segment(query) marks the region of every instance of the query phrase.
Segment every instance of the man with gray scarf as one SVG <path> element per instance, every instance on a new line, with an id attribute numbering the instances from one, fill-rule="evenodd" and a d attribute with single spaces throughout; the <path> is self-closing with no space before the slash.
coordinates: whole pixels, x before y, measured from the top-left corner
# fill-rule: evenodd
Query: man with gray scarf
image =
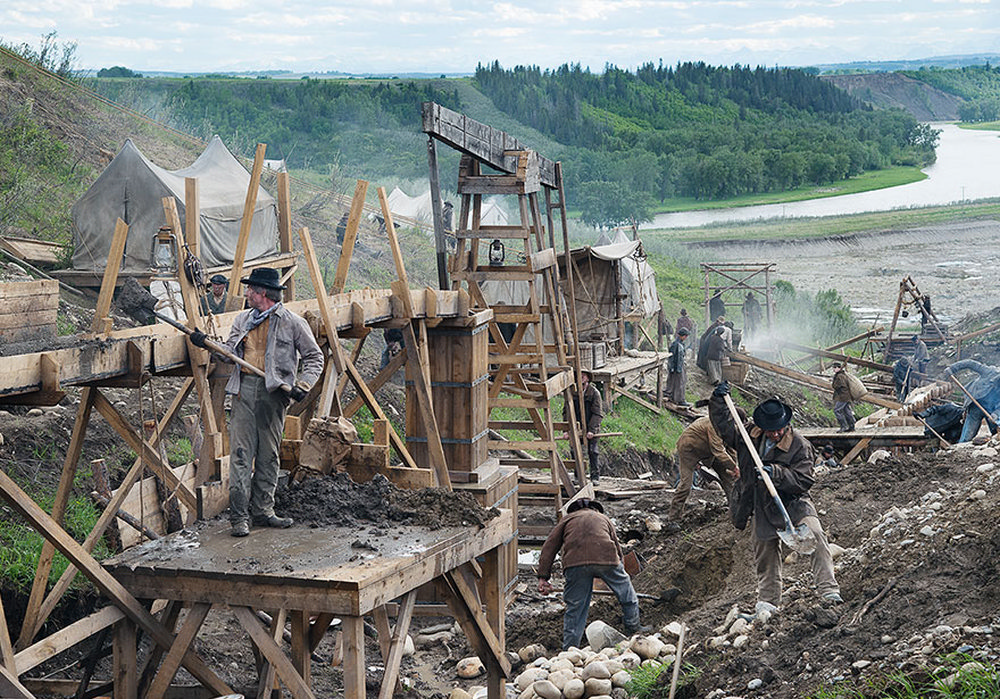
<path id="1" fill-rule="evenodd" d="M 274 514 L 274 499 L 279 467 L 279 452 L 286 410 L 290 400 L 302 400 L 321 374 L 324 364 L 323 355 L 306 321 L 285 308 L 281 302 L 281 290 L 285 288 L 276 269 L 259 267 L 241 281 L 246 287 L 246 298 L 250 307 L 235 318 L 225 345 L 238 356 L 264 371 L 265 376 L 261 377 L 245 369 L 233 370 L 225 391 L 234 396 L 230 425 L 230 519 L 233 536 L 240 537 L 249 535 L 249 525 L 285 528 L 291 526 L 293 520 Z M 205 335 L 197 330 L 191 339 L 194 344 L 204 346 Z M 297 378 L 300 358 L 302 366 L 301 378 Z"/>

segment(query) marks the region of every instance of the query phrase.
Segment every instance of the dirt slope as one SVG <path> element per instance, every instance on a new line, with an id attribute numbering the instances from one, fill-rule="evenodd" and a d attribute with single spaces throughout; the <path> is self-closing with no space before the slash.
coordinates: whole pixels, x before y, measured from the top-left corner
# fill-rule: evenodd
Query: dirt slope
<path id="1" fill-rule="evenodd" d="M 922 82 L 897 73 L 872 73 L 868 74 L 821 76 L 821 79 L 833 83 L 853 96 L 878 108 L 897 107 L 909 112 L 920 121 L 952 121 L 958 119 L 958 106 L 964 101 L 959 97 L 946 93 Z"/>

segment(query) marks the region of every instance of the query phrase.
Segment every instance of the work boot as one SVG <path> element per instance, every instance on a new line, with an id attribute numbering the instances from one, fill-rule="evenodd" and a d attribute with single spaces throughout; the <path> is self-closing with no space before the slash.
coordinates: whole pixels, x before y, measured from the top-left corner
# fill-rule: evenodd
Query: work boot
<path id="1" fill-rule="evenodd" d="M 245 537 L 249 535 L 249 524 L 244 520 L 232 523 L 231 536 L 236 537 Z"/>
<path id="2" fill-rule="evenodd" d="M 823 600 L 832 604 L 842 604 L 844 601 L 840 593 L 835 591 L 831 591 L 823 594 L 822 597 Z"/>
<path id="3" fill-rule="evenodd" d="M 640 625 L 626 625 L 625 630 L 627 635 L 631 636 L 639 634 L 646 634 L 652 631 L 652 626 L 648 625 Z"/>
<path id="4" fill-rule="evenodd" d="M 282 529 L 290 527 L 294 522 L 292 518 L 282 517 L 273 514 L 269 516 L 260 515 L 252 517 L 253 525 L 259 527 L 281 528 Z"/>

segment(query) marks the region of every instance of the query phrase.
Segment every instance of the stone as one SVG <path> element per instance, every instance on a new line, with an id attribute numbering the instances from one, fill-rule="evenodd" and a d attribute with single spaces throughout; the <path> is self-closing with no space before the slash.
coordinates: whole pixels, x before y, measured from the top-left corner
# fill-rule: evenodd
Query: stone
<path id="1" fill-rule="evenodd" d="M 562 699 L 562 691 L 547 679 L 543 680 L 540 680 L 533 683 L 532 688 L 537 696 L 541 699 Z"/>
<path id="2" fill-rule="evenodd" d="M 561 670 L 551 671 L 546 679 L 558 688 L 561 692 L 564 688 L 567 682 L 575 678 L 576 674 L 574 669 L 559 669 Z"/>
<path id="3" fill-rule="evenodd" d="M 534 691 L 533 686 L 529 686 L 519 694 L 518 699 L 537 699 L 537 696 Z"/>
<path id="4" fill-rule="evenodd" d="M 921 535 L 930 537 L 935 534 L 934 528 L 929 525 L 925 525 L 918 531 Z"/>
<path id="5" fill-rule="evenodd" d="M 663 656 L 676 653 L 677 649 L 675 645 L 671 643 L 665 643 L 661 651 L 660 655 Z"/>
<path id="6" fill-rule="evenodd" d="M 629 694 L 625 688 L 614 687 L 611 694 L 611 699 L 629 699 Z"/>
<path id="7" fill-rule="evenodd" d="M 683 627 L 681 623 L 677 621 L 673 621 L 666 625 L 661 629 L 661 634 L 668 635 L 674 637 L 679 637 Z"/>
<path id="8" fill-rule="evenodd" d="M 625 669 L 633 669 L 639 666 L 642 659 L 635 653 L 630 650 L 621 654 L 618 658 L 619 662 L 623 665 Z"/>
<path id="9" fill-rule="evenodd" d="M 626 639 L 626 637 L 614 628 L 602 621 L 596 620 L 587 626 L 585 632 L 585 636 L 589 644 L 593 650 L 598 651 L 606 647 L 612 646 Z"/>
<path id="10" fill-rule="evenodd" d="M 449 694 L 449 699 L 472 699 L 472 694 L 459 687 L 455 687 Z"/>
<path id="11" fill-rule="evenodd" d="M 518 655 L 525 664 L 530 663 L 546 655 L 546 649 L 540 644 L 531 644 L 518 649 Z"/>
<path id="12" fill-rule="evenodd" d="M 893 636 L 886 634 L 887 635 L 882 635 L 880 641 L 885 645 L 891 644 L 895 640 Z"/>
<path id="13" fill-rule="evenodd" d="M 764 685 L 763 680 L 759 678 L 756 678 L 747 683 L 747 689 L 753 691 L 758 689 Z"/>
<path id="14" fill-rule="evenodd" d="M 613 688 L 612 682 L 610 678 L 591 678 L 584 681 L 585 691 L 586 696 L 593 697 L 596 695 L 610 695 Z"/>
<path id="15" fill-rule="evenodd" d="M 517 676 L 514 681 L 519 690 L 523 690 L 532 686 L 535 681 L 546 679 L 549 673 L 545 670 L 540 668 L 529 668 Z"/>
<path id="16" fill-rule="evenodd" d="M 468 679 L 477 677 L 481 675 L 485 672 L 485 668 L 479 657 L 474 656 L 461 659 L 456 666 L 456 672 L 459 678 Z"/>
<path id="17" fill-rule="evenodd" d="M 735 649 L 741 649 L 747 646 L 750 640 L 747 635 L 738 635 L 732 642 L 732 647 Z"/>
<path id="18" fill-rule="evenodd" d="M 881 449 L 877 449 L 872 452 L 867 461 L 868 464 L 877 464 L 879 461 L 890 457 L 891 455 L 887 450 Z"/>
<path id="19" fill-rule="evenodd" d="M 723 636 L 716 636 L 709 639 L 708 644 L 710 648 L 717 649 L 722 647 L 728 644 L 728 639 Z"/>
<path id="20" fill-rule="evenodd" d="M 627 670 L 622 670 L 612 675 L 611 679 L 613 687 L 625 687 L 631 679 L 631 675 Z"/>
<path id="21" fill-rule="evenodd" d="M 655 658 L 659 656 L 664 644 L 659 639 L 654 636 L 640 636 L 633 641 L 630 647 L 636 654 L 645 659 Z"/>
<path id="22" fill-rule="evenodd" d="M 734 605 L 727 614 L 724 624 L 725 627 L 728 628 L 736 618 L 739 613 L 739 609 L 738 605 Z"/>
<path id="23" fill-rule="evenodd" d="M 564 670 L 568 670 L 572 672 L 575 666 L 573 662 L 568 658 L 561 655 L 552 661 L 549 667 L 549 672 L 552 673 L 558 672 Z"/>
<path id="24" fill-rule="evenodd" d="M 857 673 L 862 671 L 871 665 L 871 661 L 866 660 L 862 659 L 855 662 L 851 664 L 852 671 Z"/>
<path id="25" fill-rule="evenodd" d="M 44 411 L 39 408 L 32 408 L 27 411 L 26 415 L 29 417 L 36 417 L 44 415 Z"/>
<path id="26" fill-rule="evenodd" d="M 566 683 L 566 684 L 563 688 L 563 696 L 567 699 L 580 699 L 583 697 L 585 690 L 585 685 L 582 680 L 575 678 Z"/>
<path id="27" fill-rule="evenodd" d="M 981 489 L 976 489 L 969 495 L 969 499 L 974 501 L 981 500 L 985 498 L 987 494 L 985 490 Z"/>
<path id="28" fill-rule="evenodd" d="M 992 471 L 995 467 L 995 464 L 991 462 L 987 462 L 978 466 L 975 471 L 980 474 L 985 473 Z"/>
<path id="29" fill-rule="evenodd" d="M 835 543 L 829 542 L 829 549 L 833 560 L 836 560 L 846 552 L 846 548 L 842 547 Z"/>
<path id="30" fill-rule="evenodd" d="M 423 648 L 435 645 L 448 643 L 454 639 L 454 634 L 450 631 L 445 630 L 432 634 L 420 633 L 414 637 L 413 641 L 416 648 Z"/>
<path id="31" fill-rule="evenodd" d="M 580 674 L 580 678 L 586 682 L 589 678 L 608 679 L 612 676 L 612 674 L 605 663 L 600 661 L 596 661 L 590 663 L 585 666 Z"/>
<path id="32" fill-rule="evenodd" d="M 645 526 L 648 531 L 653 533 L 661 531 L 663 526 L 659 517 L 655 514 L 651 514 L 647 515 L 644 521 Z"/>
<path id="33" fill-rule="evenodd" d="M 403 653 L 404 657 L 408 656 L 412 656 L 415 652 L 415 647 L 413 638 L 408 634 L 404 640 Z"/>
<path id="34" fill-rule="evenodd" d="M 748 623 L 746 619 L 740 617 L 734 620 L 728 631 L 728 635 L 735 636 L 743 635 L 747 629 Z"/>

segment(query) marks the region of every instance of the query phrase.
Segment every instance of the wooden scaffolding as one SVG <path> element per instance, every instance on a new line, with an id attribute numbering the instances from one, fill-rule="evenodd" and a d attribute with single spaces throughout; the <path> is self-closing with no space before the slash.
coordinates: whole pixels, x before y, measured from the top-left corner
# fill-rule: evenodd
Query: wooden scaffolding
<path id="1" fill-rule="evenodd" d="M 766 327 L 770 332 L 774 319 L 774 309 L 773 286 L 770 274 L 775 271 L 776 263 L 701 263 L 704 279 L 706 328 L 716 319 L 711 318 L 710 307 L 712 299 L 717 296 L 721 299 L 724 294 L 734 291 L 744 291 L 762 294 L 765 299 L 764 310 Z M 742 308 L 742 297 L 739 304 L 722 302 L 726 308 L 737 306 Z"/>
<path id="2" fill-rule="evenodd" d="M 366 695 L 362 616 L 373 615 L 387 672 L 380 696 L 391 696 L 418 587 L 432 581 L 487 666 L 489 699 L 499 699 L 511 668 L 504 652 L 504 605 L 516 578 L 516 469 L 484 468 L 469 439 L 452 448 L 440 438 L 453 430 L 484 431 L 486 423 L 485 394 L 475 394 L 476 380 L 452 382 L 458 367 L 487 367 L 486 345 L 475 341 L 493 314 L 488 310 L 471 311 L 467 291 L 410 289 L 383 190 L 379 190 L 398 279 L 390 289 L 343 292 L 368 184 L 359 180 L 332 290 L 326 289 L 308 229 L 298 231 L 316 298 L 286 301 L 286 307 L 308 320 L 327 358 L 325 373 L 306 399 L 293 406 L 286 421 L 282 458 L 295 457 L 310 419 L 352 415 L 364 405 L 375 417 L 375 443 L 353 445 L 348 472 L 360 479 L 381 473 L 401 487 L 435 485 L 467 489 L 482 505 L 502 507 L 502 516 L 484 530 L 429 541 L 385 566 L 385 576 L 360 576 L 345 559 L 342 569 L 330 569 L 320 591 L 303 570 L 286 572 L 285 579 L 244 580 L 240 597 L 218 596 L 206 581 L 178 591 L 167 577 L 133 577 L 134 569 L 97 563 L 90 552 L 116 518 L 126 518 L 125 502 L 147 470 L 162 481 L 164 498 L 177 506 L 184 523 L 216 515 L 228 506 L 228 461 L 221 369 L 182 333 L 166 324 L 115 331 L 109 315 L 119 264 L 107 264 L 91 332 L 75 346 L 5 358 L 7 369 L 0 378 L 0 403 L 54 406 L 69 385 L 83 388 L 51 514 L 44 512 L 7 474 L 0 471 L 0 497 L 46 539 L 20 634 L 12 641 L 0 603 L 0 694 L 24 699 L 59 689 L 50 681 L 26 676 L 44 661 L 91 637 L 113 633 L 115 669 L 112 685 L 95 689 L 88 673 L 78 683 L 77 695 L 113 691 L 115 698 L 177 695 L 206 698 L 233 691 L 190 647 L 211 605 L 229 603 L 263 659 L 258 696 L 269 696 L 278 679 L 297 698 L 310 699 L 309 656 L 337 613 L 351 618 L 345 628 L 345 696 L 360 699 Z M 137 457 L 83 543 L 75 542 L 62 525 L 92 413 L 103 416 Z M 203 319 L 194 284 L 184 271 L 185 247 L 197 252 L 197 182 L 191 180 L 187 190 L 187 226 L 179 220 L 174 198 L 163 199 L 165 221 L 175 248 L 176 282 L 180 284 L 189 325 L 225 338 L 238 310 L 238 281 L 250 225 L 244 221 L 232 274 L 229 312 Z M 196 468 L 171 468 L 159 449 L 164 434 L 190 395 L 197 394 L 204 438 Z M 106 394 L 106 388 L 142 389 L 158 377 L 182 377 L 181 386 L 167 406 L 158 406 L 152 431 L 133 425 Z M 44 625 L 79 571 L 111 601 L 111 606 L 39 640 Z M 374 327 L 403 327 L 407 349 L 375 376 L 366 380 L 355 366 L 365 340 Z M 405 364 L 407 372 L 407 435 L 398 435 L 373 393 Z M 279 226 L 283 249 L 292 249 L 287 174 L 279 174 Z M 439 423 L 444 407 L 456 401 L 481 407 L 469 420 Z M 172 690 L 173 676 L 182 664 L 203 687 Z M 68 558 L 71 565 L 51 589 L 48 580 L 56 550 Z M 119 220 L 109 261 L 121 260 L 129 227 Z M 292 627 L 291 661 L 276 643 L 287 618 Z M 155 642 L 141 667 L 135 641 L 140 630 Z M 252 608 L 273 610 L 274 623 L 269 631 L 254 620 Z M 310 596 L 270 592 L 277 584 L 311 588 Z M 132 520 L 148 539 L 167 534 Z M 344 406 L 340 395 L 350 381 L 357 397 Z M 451 355 L 437 350 L 434 342 L 449 342 Z M 136 599 L 147 595 L 159 599 L 151 606 Z M 390 466 L 390 450 L 397 452 L 399 466 Z M 249 196 L 244 217 L 252 216 L 253 202 Z M 183 608 L 189 611 L 180 629 L 176 628 Z M 452 384 L 456 391 L 447 394 L 438 387 Z M 482 554 L 486 565 L 469 563 Z M 453 335 L 469 340 L 455 345 Z M 355 339 L 352 349 L 341 338 Z M 208 575 L 225 577 L 225 569 Z"/>
<path id="3" fill-rule="evenodd" d="M 493 317 L 489 324 L 489 434 L 476 435 L 490 450 L 503 451 L 500 464 L 515 466 L 521 471 L 520 503 L 549 502 L 557 509 L 587 485 L 580 448 L 573 449 L 576 479 L 575 484 L 558 449 L 557 431 L 568 431 L 572 444 L 581 445 L 576 415 L 582 413 L 582 394 L 572 389 L 580 384 L 580 366 L 574 349 L 577 340 L 572 272 L 562 285 L 557 262 L 555 227 L 562 229 L 563 255 L 569 251 L 561 168 L 507 134 L 433 103 L 423 104 L 423 131 L 428 134 L 433 204 L 440 203 L 435 143 L 437 139 L 462 153 L 457 181 L 461 204 L 455 232 L 456 247 L 446 274 L 439 269 L 440 280 L 455 289 L 467 288 L 474 309 L 491 309 Z M 518 222 L 509 226 L 483 225 L 480 216 L 484 196 L 504 197 L 512 203 Z M 483 288 L 493 281 L 521 285 L 523 303 L 505 304 L 492 302 Z M 520 538 L 544 537 L 549 527 L 520 527 Z M 529 434 L 527 439 L 505 440 L 496 430 L 517 430 Z M 563 396 L 567 419 L 553 415 L 553 398 Z M 512 410 L 525 411 L 528 419 L 510 419 L 497 414 Z M 548 471 L 548 482 L 537 479 L 539 470 Z"/>

